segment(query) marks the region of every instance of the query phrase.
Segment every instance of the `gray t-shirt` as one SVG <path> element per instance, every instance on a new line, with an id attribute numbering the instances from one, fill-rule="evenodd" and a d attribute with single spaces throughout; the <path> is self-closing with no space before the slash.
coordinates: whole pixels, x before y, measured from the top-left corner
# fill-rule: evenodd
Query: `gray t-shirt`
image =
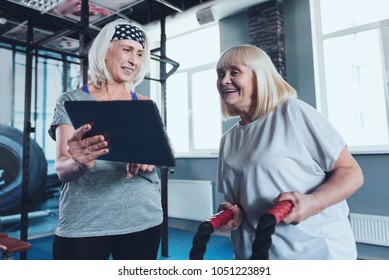
<path id="1" fill-rule="evenodd" d="M 163 219 L 161 203 L 160 182 L 156 169 L 149 173 L 143 173 L 130 179 L 126 179 L 126 164 L 124 163 L 96 160 L 95 166 L 76 181 L 64 183 L 61 188 L 59 208 L 59 223 L 55 233 L 59 236 L 66 237 L 81 237 L 125 234 L 140 231 L 161 224 Z M 62 94 L 58 99 L 49 133 L 55 140 L 55 129 L 58 125 L 71 123 L 64 107 L 64 101 L 71 100 L 96 100 L 93 96 L 80 90 L 76 90 Z"/>
<path id="2" fill-rule="evenodd" d="M 327 120 L 320 115 L 315 109 L 300 100 L 292 99 L 278 105 L 269 115 L 244 126 L 237 124 L 224 135 L 221 141 L 218 168 L 218 190 L 225 194 L 225 199 L 230 202 L 240 204 L 245 213 L 245 220 L 241 227 L 231 232 L 232 241 L 236 259 L 249 259 L 251 255 L 251 248 L 255 235 L 255 229 L 260 216 L 273 205 L 273 200 L 282 192 L 297 191 L 303 193 L 310 193 L 325 181 L 327 172 L 331 171 L 340 153 L 346 146 L 343 140 Z M 322 212 L 309 218 L 297 225 L 286 225 L 282 223 L 276 226 L 276 230 L 272 237 L 272 246 L 269 251 L 269 259 L 356 259 L 355 240 L 348 219 L 348 208 L 346 200 L 326 209 Z"/>

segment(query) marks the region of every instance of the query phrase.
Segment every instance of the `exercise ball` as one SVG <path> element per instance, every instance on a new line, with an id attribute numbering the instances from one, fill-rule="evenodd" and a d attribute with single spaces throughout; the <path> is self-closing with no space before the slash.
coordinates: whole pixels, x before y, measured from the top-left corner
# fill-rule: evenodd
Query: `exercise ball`
<path id="1" fill-rule="evenodd" d="M 0 216 L 18 213 L 21 211 L 22 178 L 23 174 L 23 133 L 18 129 L 0 124 Z M 32 210 L 43 199 L 45 192 L 45 187 L 47 175 L 47 161 L 43 152 L 39 145 L 30 137 L 29 162 L 29 199 L 26 205 L 28 210 Z"/>

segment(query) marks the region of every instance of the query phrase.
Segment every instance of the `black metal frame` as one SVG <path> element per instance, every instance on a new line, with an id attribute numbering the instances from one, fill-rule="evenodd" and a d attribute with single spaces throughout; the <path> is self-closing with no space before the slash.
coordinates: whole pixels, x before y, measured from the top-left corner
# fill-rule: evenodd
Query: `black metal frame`
<path id="1" fill-rule="evenodd" d="M 87 83 L 87 55 L 85 49 L 87 44 L 88 38 L 93 38 L 98 34 L 99 30 L 95 27 L 91 27 L 89 23 L 89 9 L 88 0 L 82 0 L 81 13 L 81 18 L 80 22 L 76 23 L 47 14 L 43 14 L 33 9 L 7 1 L 0 1 L 0 10 L 8 14 L 17 16 L 21 14 L 27 19 L 27 37 L 26 42 L 22 42 L 15 40 L 2 38 L 1 40 L 9 43 L 13 45 L 23 45 L 26 49 L 26 68 L 24 116 L 23 167 L 21 205 L 21 226 L 20 239 L 24 241 L 28 241 L 28 217 L 30 197 L 29 191 L 30 143 L 30 134 L 35 132 L 35 128 L 31 124 L 32 67 L 33 58 L 35 50 L 45 50 L 60 54 L 79 58 L 81 62 L 82 79 L 83 83 Z M 163 7 L 160 14 L 161 32 L 161 45 L 159 49 L 160 55 L 152 54 L 152 59 L 160 61 L 160 79 L 148 78 L 146 79 L 161 82 L 162 97 L 161 112 L 163 122 L 166 127 L 166 84 L 167 78 L 175 72 L 179 66 L 178 63 L 166 57 L 166 43 L 165 24 L 166 12 Z M 161 168 L 161 199 L 164 216 L 162 229 L 161 252 L 162 256 L 168 257 L 168 214 L 167 189 L 169 168 Z M 55 50 L 44 46 L 48 41 L 75 32 L 79 34 L 80 49 L 78 56 L 70 52 Z M 34 43 L 33 32 L 37 22 L 49 25 L 53 25 L 60 29 L 58 32 Z M 27 259 L 27 251 L 20 253 L 20 259 Z M 166 63 L 174 67 L 168 72 L 166 72 Z"/>

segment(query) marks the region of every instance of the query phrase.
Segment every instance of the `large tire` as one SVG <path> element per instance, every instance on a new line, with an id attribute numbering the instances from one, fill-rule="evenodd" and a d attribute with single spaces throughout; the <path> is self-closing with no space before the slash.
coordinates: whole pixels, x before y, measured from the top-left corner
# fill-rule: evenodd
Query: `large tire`
<path id="1" fill-rule="evenodd" d="M 20 213 L 21 209 L 22 178 L 23 174 L 22 164 L 23 162 L 23 134 L 20 130 L 8 126 L 0 125 L 0 216 L 18 213 Z M 47 175 L 47 161 L 43 152 L 39 145 L 32 139 L 30 139 L 29 168 L 29 200 L 26 205 L 30 211 L 43 199 L 45 192 L 45 187 Z"/>

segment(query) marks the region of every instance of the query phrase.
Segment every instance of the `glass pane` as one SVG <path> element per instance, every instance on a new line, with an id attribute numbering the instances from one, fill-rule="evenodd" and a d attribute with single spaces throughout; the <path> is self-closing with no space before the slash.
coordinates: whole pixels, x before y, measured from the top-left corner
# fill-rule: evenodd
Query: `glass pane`
<path id="1" fill-rule="evenodd" d="M 168 134 L 171 140 L 174 147 L 176 153 L 180 153 L 189 152 L 189 138 L 188 115 L 188 100 L 187 77 L 186 73 L 172 75 L 167 81 L 167 92 L 166 96 L 167 100 L 167 107 L 168 109 L 166 113 L 167 117 L 167 126 Z"/>
<path id="2" fill-rule="evenodd" d="M 182 36 L 171 39 L 167 41 L 167 56 L 172 59 L 180 63 L 180 70 L 195 66 L 206 64 L 213 62 L 220 56 L 219 29 L 217 24 Z"/>
<path id="3" fill-rule="evenodd" d="M 389 18 L 389 1 L 385 0 L 334 0 L 321 0 L 320 3 L 322 26 L 322 33 L 324 34 L 369 23 Z"/>
<path id="4" fill-rule="evenodd" d="M 11 124 L 12 117 L 12 106 L 13 98 L 12 100 L 13 80 L 12 55 L 12 51 L 0 48 L 0 60 L 2 65 L 0 71 L 0 83 L 1 87 L 0 94 L 0 124 L 9 125 Z"/>
<path id="5" fill-rule="evenodd" d="M 24 127 L 24 111 L 25 89 L 25 81 L 26 73 L 25 66 L 26 58 L 24 54 L 16 53 L 15 58 L 15 74 L 14 91 L 14 95 L 13 122 L 13 126 L 17 128 L 22 131 Z"/>
<path id="6" fill-rule="evenodd" d="M 212 69 L 193 74 L 192 79 L 192 98 L 193 120 L 193 129 L 194 149 L 218 149 L 222 131 L 221 124 L 221 117 L 219 95 L 216 86 L 216 71 Z"/>
<path id="7" fill-rule="evenodd" d="M 44 58 L 39 58 L 37 79 L 38 83 L 37 87 L 38 91 L 37 95 L 36 114 L 33 115 L 36 117 L 36 132 L 35 139 L 37 142 L 44 150 L 47 160 L 55 160 L 55 142 L 50 137 L 47 132 L 52 121 L 57 98 L 59 97 L 63 90 L 62 83 L 63 85 L 62 78 L 64 76 L 63 69 L 63 64 L 61 61 Z M 72 77 L 69 74 L 69 79 Z"/>
<path id="8" fill-rule="evenodd" d="M 377 29 L 325 40 L 323 44 L 325 63 L 326 88 L 328 103 L 328 109 L 329 119 L 332 123 L 344 137 L 348 145 L 354 146 L 371 145 L 384 145 L 388 144 L 388 131 L 384 82 L 382 59 L 379 44 L 379 34 Z"/>

